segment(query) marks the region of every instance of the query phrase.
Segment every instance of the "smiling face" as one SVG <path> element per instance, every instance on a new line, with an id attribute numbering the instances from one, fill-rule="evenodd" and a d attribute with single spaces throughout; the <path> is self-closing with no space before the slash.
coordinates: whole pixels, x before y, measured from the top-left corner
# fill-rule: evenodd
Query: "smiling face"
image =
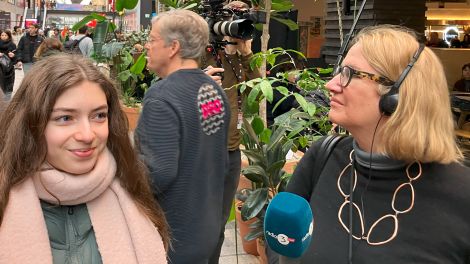
<path id="1" fill-rule="evenodd" d="M 99 84 L 86 81 L 67 90 L 59 96 L 54 106 L 45 130 L 45 137 L 47 144 L 47 154 L 46 158 L 47 162 L 57 169 L 72 174 L 83 174 L 91 171 L 94 167 L 99 156 L 106 146 L 109 131 L 108 128 L 108 110 L 107 99 Z"/>
<path id="2" fill-rule="evenodd" d="M 379 107 L 378 105 L 380 97 L 378 93 L 378 84 L 370 79 L 363 79 L 353 76 L 347 87 L 342 87 L 340 83 L 339 73 L 325 85 L 332 94 L 329 117 L 332 122 L 342 126 L 354 134 L 354 131 L 360 129 L 368 129 L 372 132 L 380 117 Z M 342 66 L 348 66 L 355 70 L 363 71 L 374 74 L 379 74 L 369 64 L 364 57 L 362 51 L 360 43 L 356 43 L 349 51 L 343 62 Z"/>

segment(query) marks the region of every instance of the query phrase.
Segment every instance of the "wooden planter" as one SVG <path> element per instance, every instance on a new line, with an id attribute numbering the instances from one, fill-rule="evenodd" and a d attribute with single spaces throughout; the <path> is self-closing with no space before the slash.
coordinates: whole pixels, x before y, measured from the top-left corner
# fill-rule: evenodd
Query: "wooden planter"
<path id="1" fill-rule="evenodd" d="M 129 126 L 129 131 L 134 131 L 137 125 L 137 124 L 139 117 L 141 108 L 132 108 L 124 106 L 122 106 L 122 108 L 125 113 L 128 120 Z"/>

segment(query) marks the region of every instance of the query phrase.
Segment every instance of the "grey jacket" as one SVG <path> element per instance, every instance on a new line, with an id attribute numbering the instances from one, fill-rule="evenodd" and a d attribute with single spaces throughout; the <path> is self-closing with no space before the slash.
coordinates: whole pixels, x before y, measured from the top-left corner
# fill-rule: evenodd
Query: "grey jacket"
<path id="1" fill-rule="evenodd" d="M 88 212 L 86 204 L 82 204 L 73 206 L 62 206 L 54 205 L 41 201 L 41 205 L 45 219 L 52 251 L 53 261 L 54 264 L 101 264 L 102 262 L 100 253 L 99 253 L 94 232 Z"/>

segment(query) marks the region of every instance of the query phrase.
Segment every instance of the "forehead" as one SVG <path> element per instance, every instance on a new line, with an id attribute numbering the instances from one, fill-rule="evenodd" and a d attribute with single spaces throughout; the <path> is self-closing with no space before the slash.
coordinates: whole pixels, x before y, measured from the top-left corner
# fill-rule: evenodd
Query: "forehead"
<path id="1" fill-rule="evenodd" d="M 355 69 L 358 70 L 365 71 L 371 73 L 376 73 L 378 72 L 374 69 L 372 67 L 368 62 L 364 55 L 362 48 L 362 46 L 360 42 L 358 42 L 351 47 L 346 56 L 343 63 L 344 66 L 350 66 Z"/>

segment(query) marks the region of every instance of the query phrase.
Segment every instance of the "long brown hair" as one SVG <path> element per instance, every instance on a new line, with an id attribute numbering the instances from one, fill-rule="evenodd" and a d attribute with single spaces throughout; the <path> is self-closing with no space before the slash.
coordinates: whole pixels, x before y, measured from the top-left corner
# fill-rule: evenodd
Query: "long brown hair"
<path id="1" fill-rule="evenodd" d="M 45 58 L 36 63 L 24 79 L 15 95 L 0 118 L 0 182 L 0 227 L 7 204 L 11 188 L 25 180 L 32 173 L 38 171 L 46 156 L 47 150 L 44 132 L 54 105 L 59 96 L 66 90 L 79 84 L 84 81 L 88 81 L 99 84 L 106 96 L 109 110 L 109 133 L 107 146 L 115 158 L 117 165 L 116 177 L 120 180 L 122 187 L 127 190 L 141 211 L 146 214 L 158 229 L 163 239 L 165 247 L 169 247 L 169 229 L 162 210 L 154 200 L 145 166 L 138 158 L 128 135 L 128 122 L 121 108 L 117 90 L 113 82 L 97 70 L 90 60 L 81 56 L 75 56 L 67 54 L 60 54 Z"/>

